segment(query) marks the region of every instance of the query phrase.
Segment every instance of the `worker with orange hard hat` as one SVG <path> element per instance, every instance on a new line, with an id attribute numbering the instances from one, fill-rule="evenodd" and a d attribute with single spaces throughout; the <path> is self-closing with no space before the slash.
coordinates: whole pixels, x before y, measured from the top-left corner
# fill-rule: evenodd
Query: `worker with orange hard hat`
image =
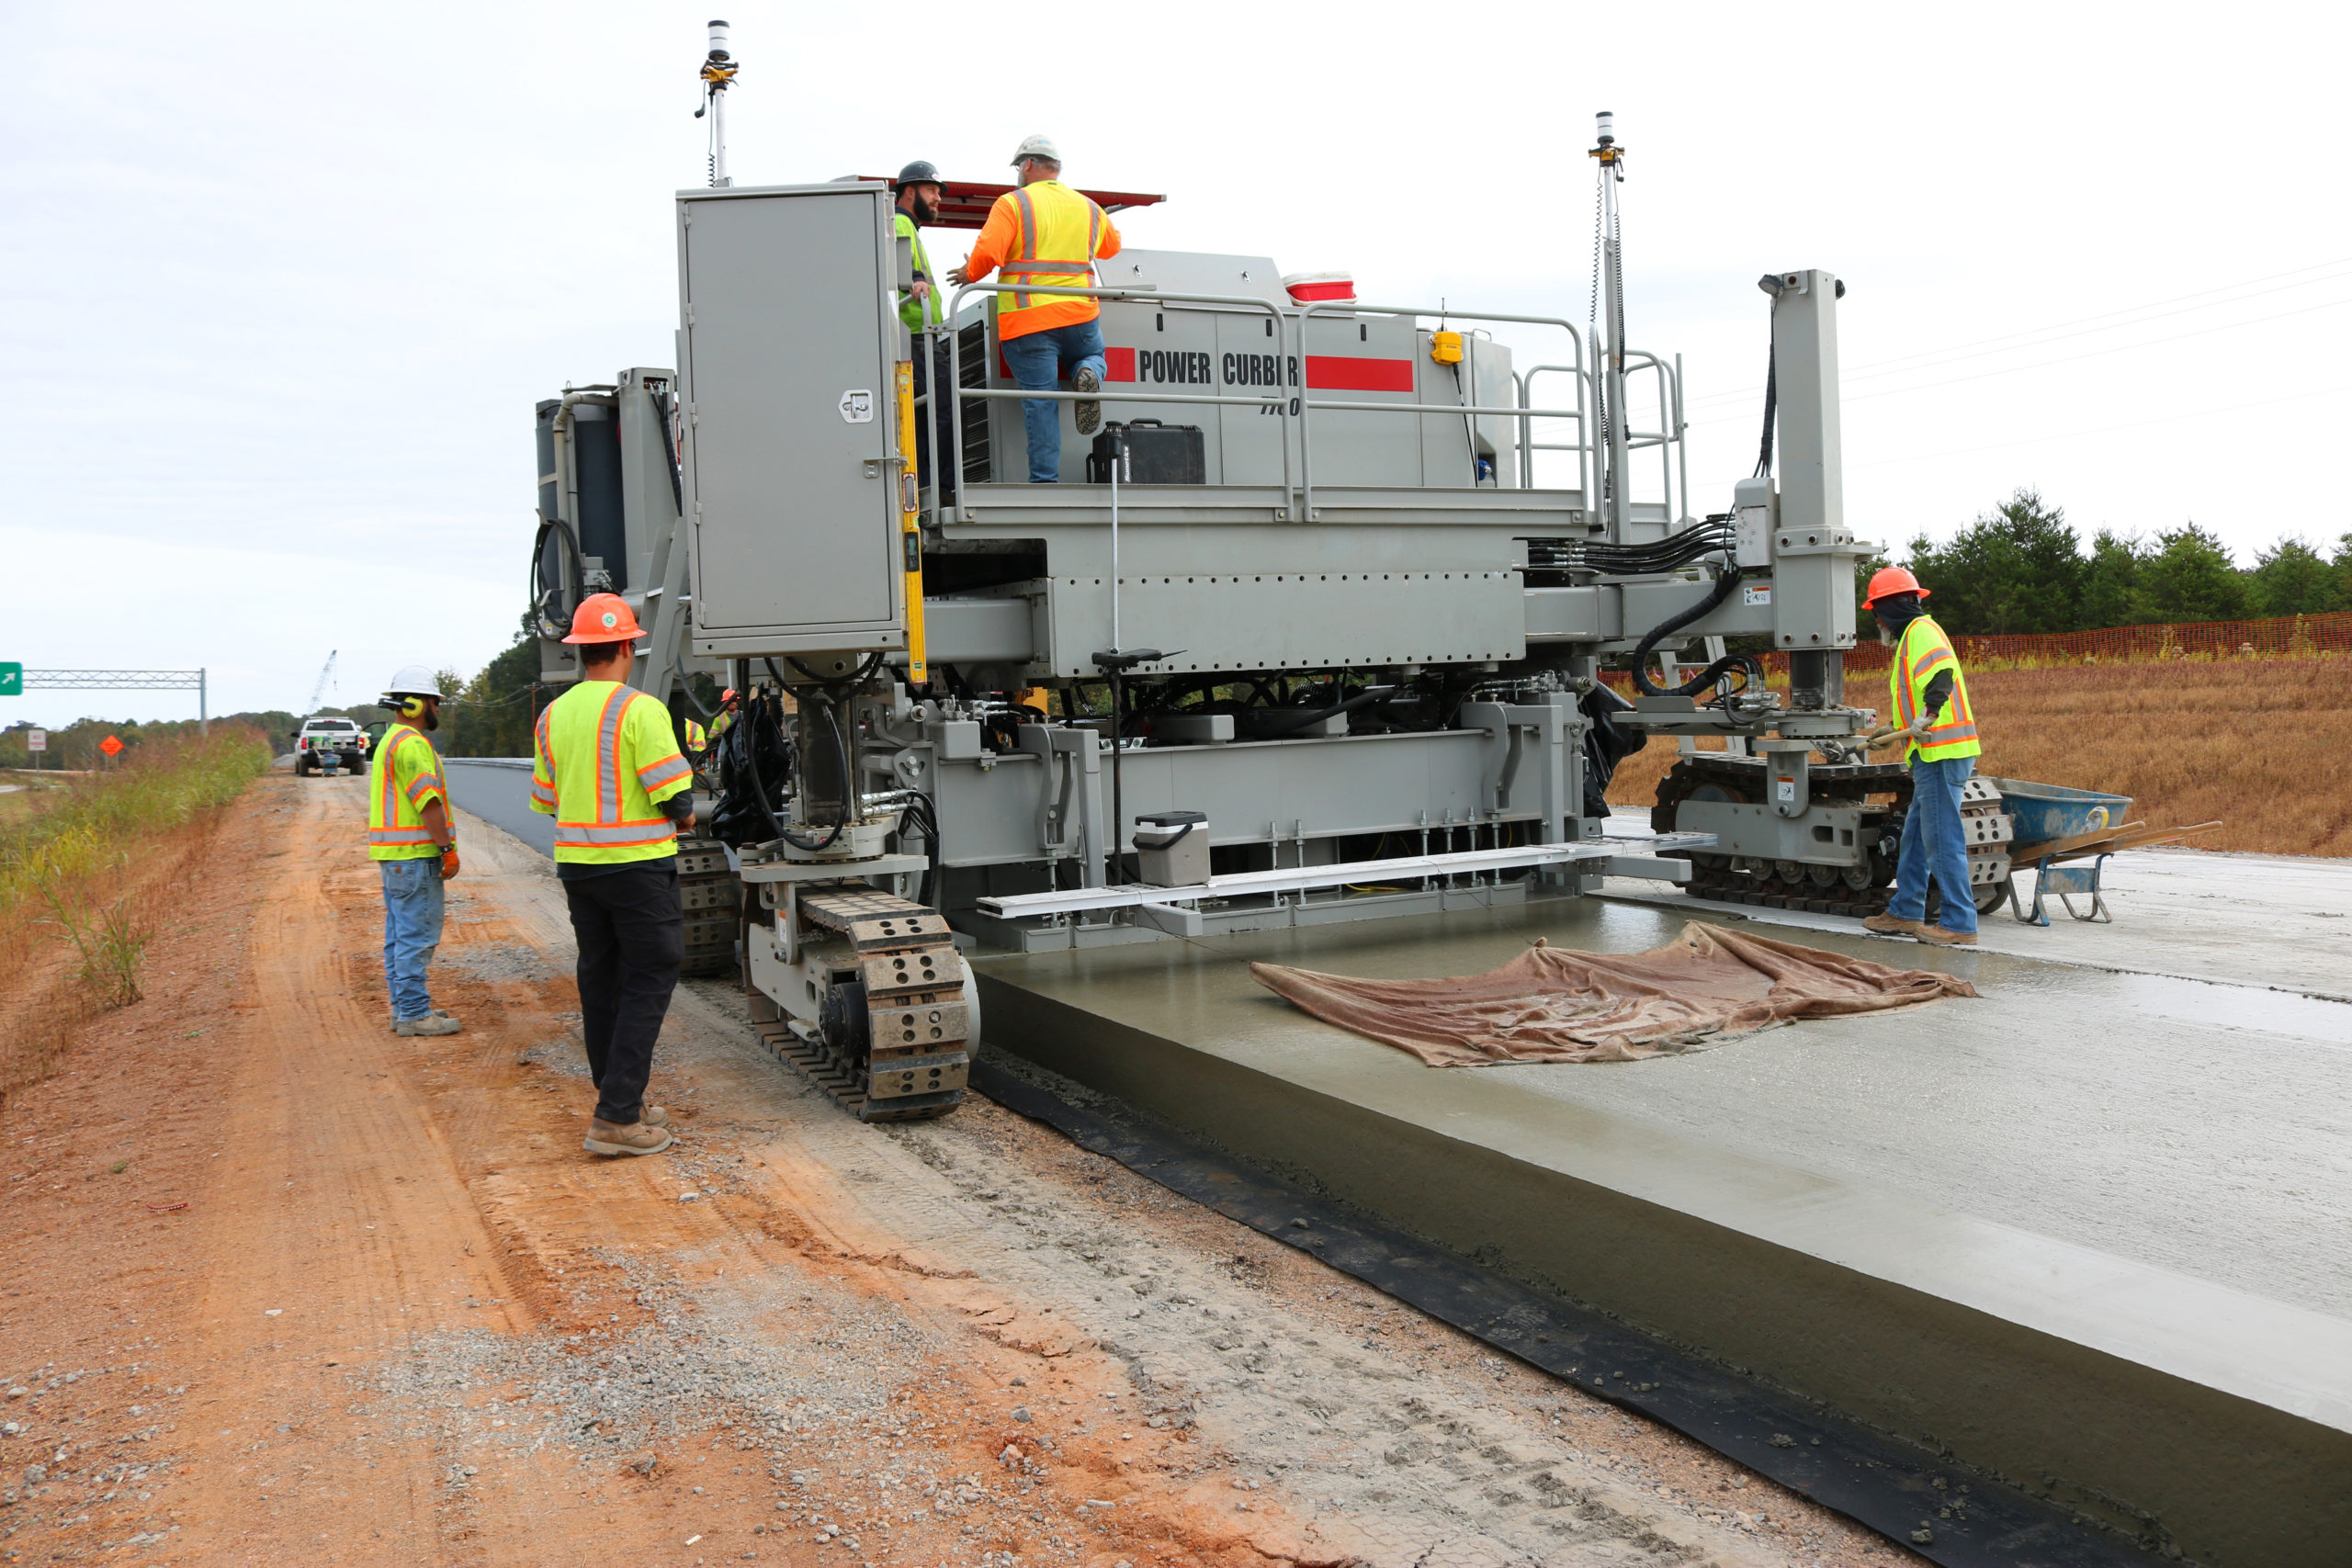
<path id="1" fill-rule="evenodd" d="M 1890 670 L 1890 716 L 1898 727 L 1885 738 L 1904 743 L 1914 787 L 1904 822 L 1894 892 L 1886 912 L 1864 919 L 1866 929 L 1945 945 L 1975 945 L 1977 939 L 1976 909 L 1968 873 L 1965 838 L 1960 811 L 1962 795 L 1982 747 L 1959 660 L 1948 637 L 1921 604 L 1929 592 L 1905 567 L 1886 567 L 1872 575 L 1866 598 L 1883 642 L 1896 650 Z M 1926 901 L 1931 881 L 1940 893 L 1941 909 L 1937 924 L 1926 923 Z"/>
<path id="2" fill-rule="evenodd" d="M 664 1109 L 643 1102 L 656 1042 L 684 958 L 683 911 L 677 869 L 676 835 L 694 827 L 690 764 L 680 750 L 665 704 L 628 685 L 641 629 L 630 606 L 616 594 L 601 592 L 582 601 L 564 642 L 581 648 L 582 678 L 542 712 L 535 730 L 531 808 L 556 818 L 554 856 L 575 933 L 583 1042 L 598 1099 L 583 1148 L 603 1156 L 658 1154 L 673 1141 Z"/>

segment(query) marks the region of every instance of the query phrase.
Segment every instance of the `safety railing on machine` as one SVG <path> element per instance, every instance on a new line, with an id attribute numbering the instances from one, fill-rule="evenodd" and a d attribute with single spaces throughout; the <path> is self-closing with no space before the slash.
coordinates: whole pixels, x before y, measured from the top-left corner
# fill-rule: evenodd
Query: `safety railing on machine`
<path id="1" fill-rule="evenodd" d="M 1464 311 L 1443 306 L 1437 308 L 1400 307 L 1333 300 L 1306 304 L 1296 312 L 1297 334 L 1303 363 L 1307 321 L 1316 316 L 1345 313 L 1512 323 L 1557 327 L 1567 334 L 1575 355 L 1577 377 L 1577 408 L 1569 411 L 1523 407 L 1523 399 L 1505 407 L 1476 403 L 1475 367 L 1465 385 L 1465 400 L 1457 404 L 1359 402 L 1301 398 L 1301 512 L 1306 520 L 1314 521 L 1312 451 L 1310 415 L 1314 410 L 1461 415 L 1468 419 L 1501 416 L 1514 431 L 1529 430 L 1528 421 L 1538 418 L 1575 420 L 1581 443 L 1589 440 L 1589 418 L 1583 363 L 1585 350 L 1577 326 L 1565 319 L 1502 313 Z"/>
<path id="2" fill-rule="evenodd" d="M 924 338 L 947 344 L 948 382 L 960 404 L 966 400 L 1037 400 L 1124 402 L 1271 408 L 1283 422 L 1283 520 L 1295 520 L 1290 455 L 1288 396 L 1282 390 L 1247 395 L 1181 394 L 1154 390 L 1118 391 L 1106 385 L 1094 394 L 962 386 L 959 336 L 953 327 L 967 297 L 975 294 L 1046 294 L 1091 299 L 1221 305 L 1266 313 L 1275 321 L 1278 338 L 1284 333 L 1281 308 L 1272 301 L 1260 298 L 1148 290 L 1027 284 L 973 283 L 961 286 L 950 304 L 945 324 L 926 327 Z M 944 471 L 963 475 L 964 449 L 962 420 L 950 419 L 953 466 Z M 941 497 L 947 487 L 933 485 L 933 525 L 945 522 Z M 918 422 L 931 418 L 928 407 L 918 407 Z M 937 367 L 936 349 L 932 350 L 931 367 Z M 929 396 L 916 400 L 919 405 L 929 405 Z"/>
<path id="3" fill-rule="evenodd" d="M 956 400 L 1082 400 L 1079 392 L 962 385 L 961 336 L 955 324 L 967 297 L 1016 292 L 1115 300 L 1226 306 L 1265 314 L 1273 321 L 1281 353 L 1296 345 L 1303 383 L 1308 319 L 1355 314 L 1506 323 L 1558 328 L 1569 338 L 1572 364 L 1539 366 L 1511 377 L 1513 400 L 1506 406 L 1476 402 L 1476 336 L 1465 339 L 1465 400 L 1451 403 L 1353 401 L 1308 396 L 1306 387 L 1228 395 L 1102 388 L 1088 400 L 1169 405 L 1234 406 L 1270 410 L 1282 423 L 1283 519 L 1314 520 L 1312 417 L 1314 411 L 1455 415 L 1468 422 L 1497 418 L 1511 432 L 1521 486 L 1532 489 L 1534 451 L 1576 452 L 1578 491 L 1593 502 L 1598 443 L 1593 434 L 1592 378 L 1581 330 L 1563 318 L 1321 300 L 1290 311 L 1266 298 L 1136 289 L 984 282 L 964 285 L 956 292 L 944 321 L 933 321 L 925 300 L 927 390 L 917 398 L 918 420 L 938 438 L 933 409 L 943 379 Z M 1659 376 L 1661 431 L 1627 433 L 1629 449 L 1660 447 L 1669 517 L 1676 495 L 1687 499 L 1687 478 L 1676 471 L 1683 427 L 1679 367 L 1637 351 L 1627 356 Z M 1574 408 L 1532 407 L 1533 378 L 1545 372 L 1571 374 L 1576 389 Z M 1577 439 L 1570 443 L 1536 443 L 1533 420 L 1561 420 L 1574 424 Z M 961 417 L 948 419 L 948 473 L 962 476 L 966 455 Z M 945 487 L 933 484 L 933 525 L 946 522 Z M 1296 419 L 1298 466 L 1294 485 L 1290 423 Z M 945 345 L 946 375 L 937 374 L 942 344 Z"/>

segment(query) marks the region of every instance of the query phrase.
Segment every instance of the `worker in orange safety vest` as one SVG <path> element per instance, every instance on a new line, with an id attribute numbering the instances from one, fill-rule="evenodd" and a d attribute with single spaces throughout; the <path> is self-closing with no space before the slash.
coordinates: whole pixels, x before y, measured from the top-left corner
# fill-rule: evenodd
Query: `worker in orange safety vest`
<path id="1" fill-rule="evenodd" d="M 604 592 L 583 598 L 564 642 L 581 647 L 582 677 L 543 712 L 536 727 L 530 807 L 556 818 L 554 857 L 575 934 L 584 1047 L 598 1099 L 583 1147 L 595 1155 L 629 1156 L 659 1153 L 673 1141 L 664 1109 L 644 1102 L 654 1048 L 684 960 L 683 908 L 677 868 L 677 834 L 695 826 L 691 772 L 663 702 L 627 685 L 641 630 L 629 605 L 617 595 Z"/>
<path id="2" fill-rule="evenodd" d="M 1881 640 L 1895 649 L 1890 671 L 1890 714 L 1912 772 L 1913 792 L 1904 820 L 1894 893 L 1885 912 L 1864 919 L 1866 929 L 1943 945 L 1973 946 L 1977 942 L 1977 912 L 1969 875 L 1961 803 L 1982 747 L 1962 671 L 1950 639 L 1921 604 L 1929 592 L 1907 569 L 1888 566 L 1872 575 L 1866 602 L 1880 627 Z M 1926 902 L 1931 880 L 1939 891 L 1941 908 L 1937 924 L 1926 923 Z"/>
<path id="3" fill-rule="evenodd" d="M 1077 434 L 1089 437 L 1101 426 L 1101 403 L 1096 400 L 1107 365 L 1095 299 L 1026 291 L 1022 286 L 1095 287 L 1093 262 L 1120 253 L 1121 236 L 1099 204 L 1061 182 L 1059 149 L 1049 138 L 1036 134 L 1024 140 L 1013 157 L 1020 185 L 997 199 L 967 263 L 947 275 L 956 287 L 1000 273 L 1006 290 L 996 295 L 998 344 L 1018 386 L 1026 391 L 1055 391 L 1066 372 L 1078 399 L 1073 405 Z M 1030 483 L 1058 482 L 1061 464 L 1060 422 L 1055 400 L 1027 399 L 1023 401 Z"/>

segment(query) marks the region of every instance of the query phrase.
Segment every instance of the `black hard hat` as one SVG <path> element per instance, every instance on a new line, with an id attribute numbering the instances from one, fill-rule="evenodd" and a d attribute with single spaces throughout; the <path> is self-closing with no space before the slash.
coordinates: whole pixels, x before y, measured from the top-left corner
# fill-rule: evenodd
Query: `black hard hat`
<path id="1" fill-rule="evenodd" d="M 907 164 L 900 170 L 892 186 L 894 193 L 907 186 L 924 183 L 944 184 L 934 164 L 926 161 L 917 160 Z"/>

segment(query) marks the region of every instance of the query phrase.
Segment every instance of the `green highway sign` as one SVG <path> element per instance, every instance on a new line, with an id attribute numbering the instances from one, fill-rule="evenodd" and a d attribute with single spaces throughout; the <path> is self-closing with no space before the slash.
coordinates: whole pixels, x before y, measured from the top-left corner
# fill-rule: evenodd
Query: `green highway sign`
<path id="1" fill-rule="evenodd" d="M 19 662 L 0 662 L 0 696 L 13 696 L 21 695 L 23 692 L 23 665 Z"/>

